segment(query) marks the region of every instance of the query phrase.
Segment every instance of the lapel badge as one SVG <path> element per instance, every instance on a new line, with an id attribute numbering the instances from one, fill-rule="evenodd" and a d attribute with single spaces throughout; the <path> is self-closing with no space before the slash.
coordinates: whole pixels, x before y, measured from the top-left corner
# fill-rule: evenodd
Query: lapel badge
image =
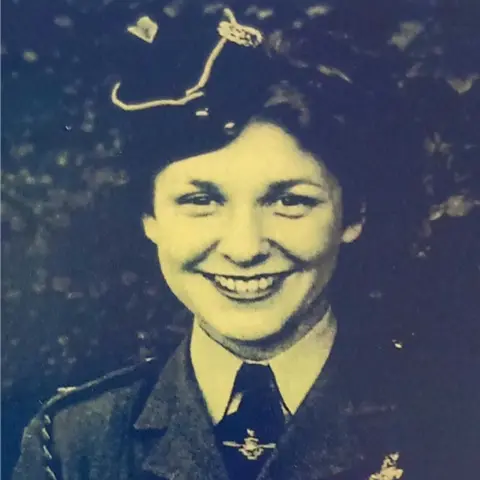
<path id="1" fill-rule="evenodd" d="M 255 431 L 247 428 L 247 437 L 244 438 L 244 443 L 240 444 L 236 442 L 228 441 L 224 441 L 223 445 L 230 447 L 237 448 L 239 452 L 245 456 L 249 460 L 257 460 L 264 453 L 265 449 L 273 449 L 276 447 L 276 443 L 260 444 L 258 439 L 255 435 Z"/>
<path id="2" fill-rule="evenodd" d="M 397 466 L 397 462 L 399 458 L 399 452 L 387 454 L 384 459 L 380 471 L 371 475 L 368 480 L 396 480 L 400 479 L 403 475 L 404 471 Z"/>

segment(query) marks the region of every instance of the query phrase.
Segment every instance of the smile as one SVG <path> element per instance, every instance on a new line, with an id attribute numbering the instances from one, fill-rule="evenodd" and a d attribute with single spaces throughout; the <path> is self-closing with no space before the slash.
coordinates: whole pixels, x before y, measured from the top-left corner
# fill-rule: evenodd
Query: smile
<path id="1" fill-rule="evenodd" d="M 225 296 L 231 299 L 242 301 L 254 301 L 264 299 L 272 295 L 278 291 L 284 280 L 291 272 L 266 275 L 259 275 L 252 277 L 226 276 L 202 273 L 206 278 L 211 281 L 216 288 Z"/>

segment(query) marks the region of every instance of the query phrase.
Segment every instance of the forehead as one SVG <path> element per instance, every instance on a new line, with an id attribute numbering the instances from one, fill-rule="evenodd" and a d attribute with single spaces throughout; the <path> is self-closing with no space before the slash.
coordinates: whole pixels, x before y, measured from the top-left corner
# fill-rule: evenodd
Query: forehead
<path id="1" fill-rule="evenodd" d="M 187 181 L 198 178 L 221 183 L 232 183 L 244 185 L 255 183 L 268 183 L 287 178 L 305 177 L 319 182 L 328 183 L 331 178 L 325 166 L 320 159 L 314 158 L 312 154 L 302 150 L 295 138 L 276 125 L 268 123 L 255 123 L 248 126 L 237 139 L 227 146 L 223 148 L 197 156 L 182 159 L 170 165 L 158 175 L 157 182 L 168 181 L 168 184 Z"/>

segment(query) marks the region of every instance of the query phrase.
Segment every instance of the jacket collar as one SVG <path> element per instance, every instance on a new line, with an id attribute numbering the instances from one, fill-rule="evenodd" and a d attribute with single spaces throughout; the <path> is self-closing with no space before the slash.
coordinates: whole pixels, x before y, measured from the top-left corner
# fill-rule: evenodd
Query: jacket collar
<path id="1" fill-rule="evenodd" d="M 326 365 L 294 417 L 286 432 L 279 443 L 275 456 L 271 456 L 261 479 L 278 480 L 293 480 L 327 478 L 355 468 L 361 464 L 366 456 L 364 446 L 357 435 L 352 421 L 350 400 L 342 374 L 342 339 L 337 338 Z"/>
<path id="2" fill-rule="evenodd" d="M 368 424 L 373 417 L 377 421 L 381 406 L 370 405 L 366 415 L 351 404 L 352 395 L 344 381 L 345 373 L 344 357 L 351 357 L 351 350 L 345 348 L 344 338 L 337 338 L 329 358 L 322 372 L 281 438 L 276 453 L 267 462 L 260 478 L 266 480 L 292 480 L 326 478 L 342 473 L 361 470 L 367 457 L 372 451 L 370 441 L 358 435 L 358 424 Z M 181 480 L 196 478 L 216 480 L 229 480 L 216 445 L 211 422 L 201 393 L 196 383 L 189 357 L 189 336 L 178 348 L 161 373 L 134 426 L 138 434 L 148 437 L 142 463 L 144 469 L 162 478 Z"/>
<path id="3" fill-rule="evenodd" d="M 209 478 L 217 480 L 229 480 L 220 456 L 217 450 L 211 422 L 199 390 L 194 379 L 189 357 L 189 336 L 179 346 L 162 371 L 157 382 L 147 399 L 144 407 L 134 425 L 138 433 L 142 433 L 149 437 L 147 451 L 141 468 L 163 478 L 181 480 L 193 478 L 205 478 L 205 472 L 209 472 Z"/>

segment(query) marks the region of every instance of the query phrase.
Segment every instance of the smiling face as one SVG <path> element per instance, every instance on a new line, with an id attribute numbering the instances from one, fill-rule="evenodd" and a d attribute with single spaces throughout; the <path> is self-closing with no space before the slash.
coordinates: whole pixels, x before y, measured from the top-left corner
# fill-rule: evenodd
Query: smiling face
<path id="1" fill-rule="evenodd" d="M 161 270 L 171 290 L 186 307 L 195 314 L 201 326 L 211 337 L 224 344 L 263 342 L 288 330 L 295 337 L 302 328 L 302 324 L 312 321 L 307 312 L 314 309 L 333 273 L 339 248 L 342 242 L 355 240 L 361 230 L 358 225 L 342 228 L 342 206 L 340 185 L 328 172 L 322 162 L 301 150 L 294 138 L 274 124 L 254 123 L 249 125 L 237 139 L 226 147 L 209 153 L 175 162 L 159 173 L 155 181 L 154 202 L 154 216 L 143 217 L 146 236 L 156 244 Z"/>

